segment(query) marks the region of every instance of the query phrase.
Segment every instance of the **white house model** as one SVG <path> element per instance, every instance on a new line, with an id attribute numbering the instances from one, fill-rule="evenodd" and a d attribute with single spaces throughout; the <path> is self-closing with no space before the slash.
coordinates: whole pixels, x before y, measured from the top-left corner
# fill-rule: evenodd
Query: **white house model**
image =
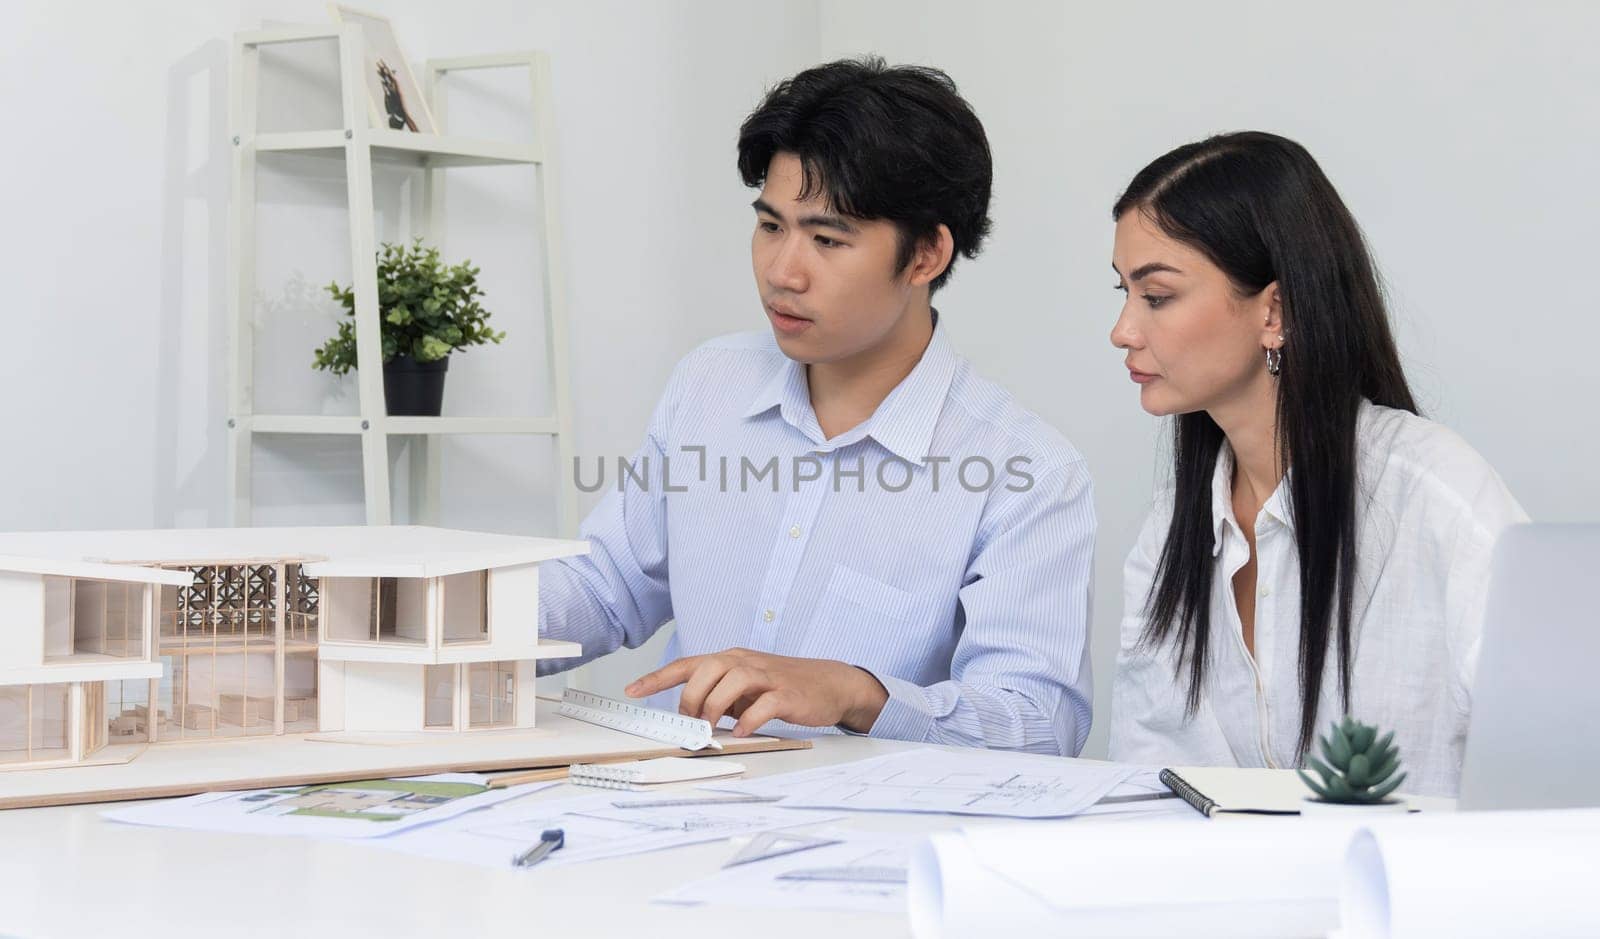
<path id="1" fill-rule="evenodd" d="M 578 655 L 576 643 L 541 641 L 538 634 L 538 563 L 588 551 L 587 543 L 415 527 L 324 527 L 0 534 L 0 770 L 102 762 L 125 762 L 151 744 L 270 735 L 349 732 L 456 732 L 534 726 L 536 659 Z"/>

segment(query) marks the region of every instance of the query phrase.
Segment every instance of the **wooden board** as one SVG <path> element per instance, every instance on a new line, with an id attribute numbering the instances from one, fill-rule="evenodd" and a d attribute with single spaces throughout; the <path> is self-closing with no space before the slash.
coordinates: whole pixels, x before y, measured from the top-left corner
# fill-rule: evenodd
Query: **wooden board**
<path id="1" fill-rule="evenodd" d="M 539 699 L 536 729 L 438 735 L 437 740 L 377 747 L 369 740 L 342 742 L 298 736 L 265 736 L 252 739 L 154 744 L 133 761 L 121 765 L 73 766 L 0 774 L 0 809 L 24 808 L 174 797 L 204 792 L 249 789 L 450 772 L 488 772 L 669 756 L 712 756 L 810 748 L 810 741 L 765 737 L 735 738 L 723 731 L 716 736 L 724 749 L 690 752 L 564 717 L 556 710 L 557 702 Z"/>

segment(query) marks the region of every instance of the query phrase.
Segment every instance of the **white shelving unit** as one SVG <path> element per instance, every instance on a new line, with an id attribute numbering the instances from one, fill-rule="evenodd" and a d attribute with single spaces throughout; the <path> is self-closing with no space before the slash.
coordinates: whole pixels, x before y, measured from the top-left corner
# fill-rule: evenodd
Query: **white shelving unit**
<path id="1" fill-rule="evenodd" d="M 568 348 L 560 227 L 553 197 L 556 189 L 549 57 L 539 52 L 428 60 L 423 88 L 438 127 L 445 128 L 445 97 L 437 92 L 451 73 L 481 69 L 526 69 L 531 85 L 536 142 L 530 145 L 372 128 L 363 73 L 362 36 L 358 25 L 250 30 L 235 35 L 232 61 L 230 123 L 233 148 L 233 197 L 230 207 L 228 318 L 230 323 L 228 449 L 228 524 L 239 527 L 251 524 L 252 444 L 256 434 L 328 434 L 360 436 L 366 521 L 370 525 L 391 524 L 389 438 L 409 437 L 410 481 L 407 519 L 411 524 L 438 525 L 441 434 L 513 434 L 554 436 L 558 481 L 572 460 Z M 555 413 L 536 417 L 388 417 L 382 383 L 372 173 L 374 161 L 418 167 L 423 170 L 423 238 L 440 246 L 444 213 L 444 168 L 517 165 L 534 167 L 542 215 L 535 218 L 540 246 L 547 357 Z M 253 370 L 256 168 L 259 153 L 296 153 L 342 158 L 345 163 L 357 341 L 359 414 L 352 416 L 256 414 Z M 299 132 L 257 133 L 259 50 L 269 45 L 320 41 L 338 42 L 342 128 Z M 576 492 L 558 485 L 556 513 L 561 537 L 576 530 Z"/>

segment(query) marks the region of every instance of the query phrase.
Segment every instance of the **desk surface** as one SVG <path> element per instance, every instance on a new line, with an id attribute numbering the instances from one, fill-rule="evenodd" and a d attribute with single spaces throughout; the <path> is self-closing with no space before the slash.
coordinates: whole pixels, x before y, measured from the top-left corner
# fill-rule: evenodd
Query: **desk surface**
<path id="1" fill-rule="evenodd" d="M 715 872 L 738 848 L 729 840 L 544 871 L 504 872 L 413 857 L 355 843 L 151 828 L 107 822 L 99 817 L 100 805 L 0 811 L 0 934 L 34 937 L 160 934 L 164 939 L 337 934 L 343 939 L 421 935 L 621 936 L 660 937 L 723 935 L 782 937 L 908 936 L 909 924 L 903 916 L 784 911 L 780 914 L 727 906 L 687 908 L 650 904 L 652 895 Z M 740 755 L 751 776 L 779 773 L 910 749 L 914 745 L 856 737 L 825 737 L 810 750 Z M 927 830 L 957 827 L 970 817 L 859 814 L 850 816 L 847 825 L 866 830 Z M 577 788 L 565 783 L 511 803 L 570 796 Z"/>
<path id="2" fill-rule="evenodd" d="M 140 827 L 107 822 L 99 817 L 101 805 L 0 811 L 0 934 L 34 937 L 159 934 L 164 939 L 229 936 L 339 935 L 343 939 L 405 935 L 464 935 L 698 937 L 713 935 L 884 939 L 911 935 L 907 917 L 822 911 L 766 911 L 730 906 L 688 908 L 651 904 L 651 896 L 714 872 L 738 849 L 729 840 L 574 866 L 525 872 L 499 871 L 420 858 L 355 843 Z M 824 737 L 810 750 L 740 755 L 752 778 L 911 749 L 917 745 L 859 737 Z M 959 816 L 853 813 L 842 824 L 861 830 L 924 831 L 959 827 L 979 820 Z M 576 787 L 566 783 L 515 801 L 510 805 L 573 795 Z"/>

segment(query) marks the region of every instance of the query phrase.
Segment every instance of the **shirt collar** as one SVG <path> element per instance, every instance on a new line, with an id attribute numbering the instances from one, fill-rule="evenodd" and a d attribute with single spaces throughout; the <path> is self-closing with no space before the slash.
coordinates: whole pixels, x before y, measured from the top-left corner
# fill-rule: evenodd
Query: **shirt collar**
<path id="1" fill-rule="evenodd" d="M 748 420 L 778 407 L 784 420 L 811 436 L 811 428 L 816 427 L 816 420 L 811 408 L 805 366 L 795 360 L 785 357 L 782 364 L 762 386 L 743 414 Z M 816 436 L 820 439 L 820 428 L 816 428 Z"/>
<path id="2" fill-rule="evenodd" d="M 928 453 L 940 413 L 960 361 L 935 313 L 932 336 L 920 360 L 910 373 L 893 389 L 867 421 L 831 441 L 826 442 L 811 406 L 805 365 L 790 358 L 764 383 L 743 414 L 748 420 L 777 408 L 784 421 L 807 435 L 814 442 L 836 448 L 869 436 L 913 466 L 920 466 Z"/>
<path id="3" fill-rule="evenodd" d="M 1294 528 L 1290 506 L 1290 496 L 1289 491 L 1290 473 L 1286 473 L 1272 494 L 1263 505 L 1263 512 L 1273 521 L 1292 532 Z"/>
<path id="4" fill-rule="evenodd" d="M 1224 440 L 1217 457 L 1212 480 L 1213 556 L 1218 556 L 1221 552 L 1223 532 L 1231 520 L 1236 527 L 1242 527 L 1240 522 L 1234 518 L 1232 503 L 1232 481 L 1235 459 L 1230 445 Z M 1292 514 L 1289 509 L 1289 473 L 1287 473 L 1263 505 L 1262 512 L 1269 520 L 1293 532 Z"/>

